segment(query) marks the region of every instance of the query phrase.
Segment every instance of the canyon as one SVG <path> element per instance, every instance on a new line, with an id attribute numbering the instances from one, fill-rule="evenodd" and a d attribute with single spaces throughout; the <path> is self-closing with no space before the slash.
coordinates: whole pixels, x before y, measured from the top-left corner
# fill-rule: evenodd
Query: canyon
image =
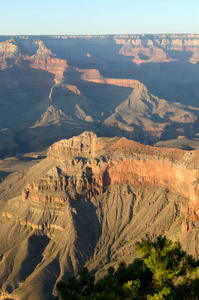
<path id="1" fill-rule="evenodd" d="M 47 173 L 45 178 L 36 180 L 24 190 L 23 195 L 24 200 L 29 198 L 39 202 L 55 202 L 53 195 L 57 195 L 61 191 L 65 192 L 68 189 L 72 189 L 75 196 L 74 200 L 78 200 L 78 195 L 77 190 L 82 196 L 83 190 L 88 192 L 86 198 L 92 197 L 95 194 L 102 194 L 105 188 L 112 185 L 122 185 L 127 184 L 139 186 L 150 185 L 169 187 L 171 191 L 179 193 L 183 196 L 190 199 L 191 204 L 197 203 L 199 198 L 198 191 L 198 170 L 197 163 L 199 155 L 199 149 L 193 152 L 176 149 L 166 149 L 150 147 L 146 147 L 136 142 L 128 140 L 125 138 L 116 138 L 108 139 L 108 146 L 105 138 L 97 138 L 97 135 L 91 132 L 85 132 L 79 136 L 58 142 L 52 145 L 49 149 L 47 155 L 47 159 L 53 159 L 59 164 Z M 65 198 L 56 199 L 56 201 L 61 203 L 70 200 L 70 196 Z M 108 147 L 110 154 L 106 152 L 105 158 L 100 152 L 104 153 Z M 44 194 L 43 199 L 39 197 L 39 193 Z M 52 195 L 46 196 L 49 191 Z"/>
<path id="2" fill-rule="evenodd" d="M 18 166 L 18 171 L 8 172 L 13 165 L 9 160 L 4 162 L 4 170 L 7 171 L 0 184 L 1 209 L 0 224 L 0 238 L 1 242 L 0 251 L 1 259 L 0 264 L 1 292 L 15 299 L 53 299 L 52 294 L 57 295 L 56 282 L 60 280 L 66 280 L 71 274 L 77 274 L 78 269 L 85 265 L 100 278 L 106 271 L 109 266 L 117 265 L 121 261 L 131 262 L 135 257 L 135 242 L 147 238 L 152 238 L 159 234 L 165 234 L 172 239 L 181 241 L 184 250 L 198 258 L 199 202 L 198 162 L 199 150 L 186 151 L 180 149 L 155 147 L 141 144 L 123 137 L 98 137 L 94 132 L 86 131 L 80 135 L 54 143 L 48 150 L 45 158 L 36 156 L 36 161 L 27 160 L 25 170 Z M 23 163 L 15 161 L 16 166 Z"/>
<path id="3" fill-rule="evenodd" d="M 57 282 L 77 273 L 79 269 L 85 266 L 99 278 L 105 274 L 110 266 L 116 266 L 122 261 L 129 263 L 136 259 L 135 242 L 162 234 L 175 241 L 180 241 L 184 250 L 198 259 L 199 236 L 199 124 L 198 120 L 199 114 L 199 35 L 193 34 L 156 35 L 40 36 L 0 36 L 0 297 L 14 299 L 49 300 L 58 294 L 56 287 Z"/>
<path id="4" fill-rule="evenodd" d="M 198 148 L 198 100 L 199 94 L 198 85 L 199 35 L 124 35 L 88 36 L 0 36 L 0 157 L 33 151 L 40 151 L 46 149 L 53 143 L 64 138 L 68 138 L 87 130 L 92 130 L 102 136 L 124 136 L 142 143 L 152 145 L 172 139 L 177 147 L 190 150 L 190 140 L 195 139 L 194 147 Z"/>

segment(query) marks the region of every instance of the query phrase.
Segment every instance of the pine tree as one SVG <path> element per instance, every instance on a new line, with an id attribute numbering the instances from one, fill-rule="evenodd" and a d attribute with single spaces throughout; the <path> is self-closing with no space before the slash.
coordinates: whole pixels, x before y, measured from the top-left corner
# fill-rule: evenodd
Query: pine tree
<path id="1" fill-rule="evenodd" d="M 143 299 L 152 300 L 168 299 L 171 300 L 194 300 L 199 299 L 199 277 L 193 276 L 196 272 L 199 265 L 199 261 L 197 261 L 190 255 L 183 251 L 179 242 L 173 242 L 164 236 L 159 236 L 153 241 L 148 239 L 141 242 L 136 243 L 136 247 L 142 255 L 143 259 L 135 259 L 133 263 L 128 265 L 124 262 L 120 263 L 117 269 L 110 267 L 108 270 L 108 274 L 95 283 L 95 277 L 85 267 L 78 272 L 77 278 L 73 277 L 69 278 L 67 283 L 58 282 L 57 286 L 61 294 L 55 299 L 66 300 L 145 300 Z"/>
<path id="2" fill-rule="evenodd" d="M 136 248 L 143 255 L 145 265 L 150 269 L 153 274 L 153 291 L 162 293 L 164 291 L 164 295 L 175 294 L 176 288 L 174 284 L 177 278 L 184 278 L 184 286 L 182 283 L 180 288 L 184 288 L 185 291 L 188 286 L 188 278 L 190 278 L 190 275 L 195 273 L 199 265 L 199 261 L 197 261 L 190 255 L 183 251 L 179 242 L 173 242 L 165 237 L 160 235 L 156 239 L 155 241 L 147 240 L 140 242 L 136 243 Z M 156 295 L 157 299 L 159 299 L 157 293 Z M 161 300 L 162 299 L 167 299 L 162 296 Z M 169 299 L 174 299 L 170 297 Z"/>

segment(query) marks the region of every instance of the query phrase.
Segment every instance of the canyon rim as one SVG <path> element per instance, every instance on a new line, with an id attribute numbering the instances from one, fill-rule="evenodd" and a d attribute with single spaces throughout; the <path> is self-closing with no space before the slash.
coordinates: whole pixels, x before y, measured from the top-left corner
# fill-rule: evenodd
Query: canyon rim
<path id="1" fill-rule="evenodd" d="M 198 179 L 199 137 L 198 117 L 199 113 L 199 35 L 193 34 L 150 35 L 46 36 L 0 36 L 0 281 L 2 298 L 25 299 L 37 300 L 51 299 L 57 294 L 56 283 L 60 280 L 65 280 L 85 265 L 99 278 L 104 275 L 110 266 L 116 266 L 122 261 L 131 262 L 135 257 L 135 242 L 147 238 L 153 238 L 160 234 L 181 242 L 183 249 L 198 259 L 199 239 L 199 183 Z"/>

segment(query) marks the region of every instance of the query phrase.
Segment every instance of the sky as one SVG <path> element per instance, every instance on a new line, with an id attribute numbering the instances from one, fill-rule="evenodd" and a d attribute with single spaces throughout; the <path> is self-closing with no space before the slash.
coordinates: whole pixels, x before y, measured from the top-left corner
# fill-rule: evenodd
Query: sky
<path id="1" fill-rule="evenodd" d="M 110 34 L 131 34 L 194 33 L 199 33 L 199 0 L 165 0 L 76 0 L 0 0 L 0 35 L 87 35 Z"/>

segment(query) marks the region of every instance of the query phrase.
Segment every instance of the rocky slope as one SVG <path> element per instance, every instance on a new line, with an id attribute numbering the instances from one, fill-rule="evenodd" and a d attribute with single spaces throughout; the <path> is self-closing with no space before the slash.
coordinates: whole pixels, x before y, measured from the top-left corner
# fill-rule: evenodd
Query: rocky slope
<path id="1" fill-rule="evenodd" d="M 120 35 L 116 36 L 97 36 L 93 37 L 85 36 L 30 36 L 0 37 L 0 156 L 3 157 L 18 152 L 37 151 L 42 150 L 61 138 L 67 138 L 87 130 L 94 130 L 101 135 L 118 135 L 127 137 L 146 144 L 152 144 L 170 139 L 176 139 L 180 136 L 186 139 L 194 139 L 198 132 L 198 101 L 199 97 L 198 82 L 199 75 L 198 60 L 198 35 Z M 6 130 L 9 138 L 7 144 L 3 143 Z M 184 147 L 188 147 L 189 142 Z"/>
<path id="2" fill-rule="evenodd" d="M 109 266 L 116 265 L 122 260 L 129 262 L 135 257 L 135 242 L 143 238 L 150 237 L 160 234 L 165 234 L 170 238 L 181 241 L 185 250 L 198 258 L 198 200 L 199 196 L 198 181 L 198 150 L 192 151 L 186 151 L 175 149 L 158 148 L 147 146 L 119 137 L 106 138 L 98 137 L 92 132 L 85 132 L 79 136 L 53 144 L 49 149 L 46 158 L 26 171 L 9 174 L 2 174 L 2 180 L 0 184 L 1 200 L 6 199 L 1 203 L 0 232 L 0 266 L 1 290 L 15 299 L 52 299 L 51 293 L 56 294 L 55 284 L 60 279 L 66 280 L 69 275 L 76 274 L 77 270 L 86 264 L 90 270 L 97 271 L 97 276 L 102 275 Z M 11 194 L 16 197 L 10 199 Z M 7 186 L 11 187 L 6 191 Z"/>

